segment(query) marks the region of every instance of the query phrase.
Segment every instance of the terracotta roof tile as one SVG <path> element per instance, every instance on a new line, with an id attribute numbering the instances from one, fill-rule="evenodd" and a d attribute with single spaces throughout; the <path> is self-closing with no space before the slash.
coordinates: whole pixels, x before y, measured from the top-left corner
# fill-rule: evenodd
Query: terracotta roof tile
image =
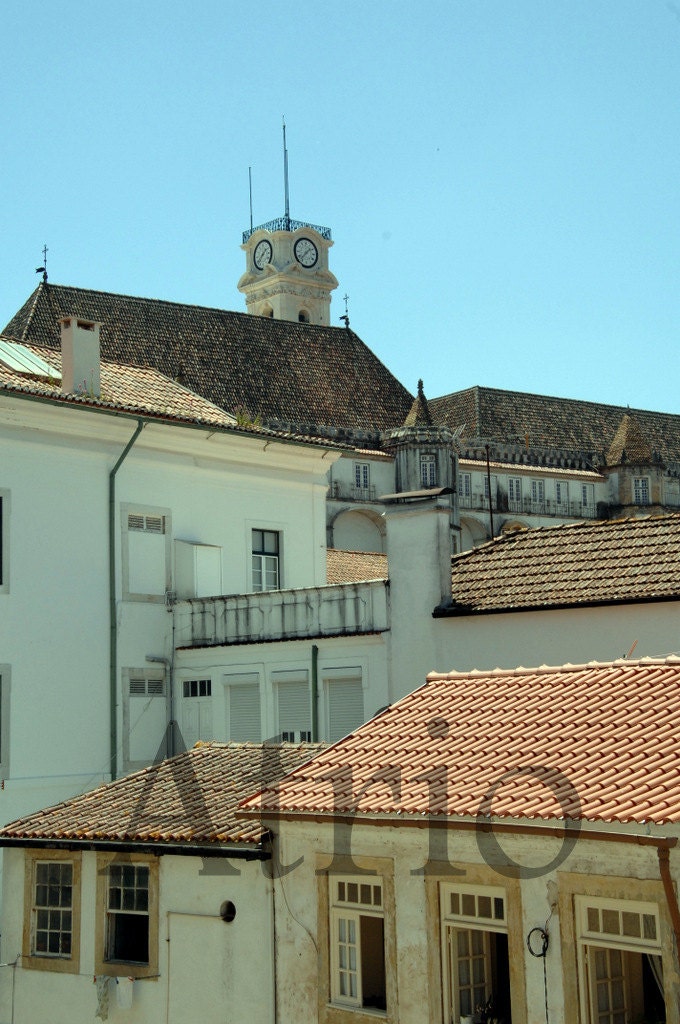
<path id="1" fill-rule="evenodd" d="M 603 522 L 589 522 L 513 532 L 454 557 L 452 564 L 452 606 L 448 614 L 465 614 L 600 603 L 669 599 L 680 597 L 680 513 Z"/>
<path id="2" fill-rule="evenodd" d="M 55 806 L 33 813 L 0 829 L 0 847 L 4 839 L 44 839 L 101 842 L 120 842 L 220 844 L 259 843 L 265 832 L 256 820 L 245 821 L 238 811 L 243 798 L 265 782 L 270 782 L 308 760 L 324 748 L 322 744 L 294 744 L 200 743 L 190 750 Z"/>
<path id="3" fill-rule="evenodd" d="M 387 567 L 387 558 L 386 554 L 345 551 L 334 549 L 327 549 L 327 584 L 336 584 L 360 582 L 388 578 Z"/>
<path id="4" fill-rule="evenodd" d="M 314 427 L 347 428 L 372 432 L 402 423 L 413 400 L 410 394 L 351 329 L 303 324 L 216 309 L 41 283 L 2 333 L 10 339 L 55 348 L 60 347 L 58 318 L 73 315 L 101 323 L 102 358 L 116 362 L 152 366 L 229 412 L 244 407 L 253 418 L 259 415 L 266 423 L 314 434 Z"/>
<path id="5" fill-rule="evenodd" d="M 680 658 L 507 671 L 431 674 L 426 684 L 276 784 L 244 802 L 244 809 L 262 808 L 272 814 L 328 815 L 353 813 L 384 816 L 513 817 L 651 823 L 680 822 Z M 447 784 L 432 785 L 437 769 Z M 388 777 L 399 783 L 393 789 L 386 783 Z"/>

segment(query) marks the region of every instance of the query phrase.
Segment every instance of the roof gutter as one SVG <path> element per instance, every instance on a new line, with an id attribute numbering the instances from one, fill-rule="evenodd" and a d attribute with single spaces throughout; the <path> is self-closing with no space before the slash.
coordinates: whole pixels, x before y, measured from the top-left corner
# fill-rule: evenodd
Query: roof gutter
<path id="1" fill-rule="evenodd" d="M 118 667 L 118 639 L 116 593 L 115 531 L 116 513 L 116 477 L 117 473 L 145 426 L 145 421 L 139 418 L 135 431 L 109 474 L 108 542 L 109 546 L 109 693 L 110 715 L 110 772 L 112 781 L 118 777 L 118 756 L 117 752 L 118 742 L 117 703 L 118 687 L 117 681 Z"/>
<path id="2" fill-rule="evenodd" d="M 198 856 L 202 858 L 228 858 L 263 861 L 271 859 L 271 852 L 258 845 L 245 844 L 241 845 L 223 846 L 212 844 L 190 844 L 178 842 L 150 842 L 81 840 L 50 838 L 31 839 L 29 838 L 0 836 L 0 848 L 18 847 L 25 849 L 65 849 L 71 851 L 86 851 L 140 853 L 147 855 L 155 855 Z"/>
<path id="3" fill-rule="evenodd" d="M 680 591 L 676 594 L 645 597 L 639 597 L 603 599 L 590 601 L 585 600 L 550 604 L 535 604 L 518 607 L 485 608 L 479 609 L 470 605 L 456 604 L 443 607 L 434 607 L 432 614 L 432 618 L 463 617 L 509 614 L 528 612 L 541 612 L 565 610 L 578 610 L 583 608 L 604 607 L 617 607 L 629 605 L 666 603 L 679 601 Z"/>

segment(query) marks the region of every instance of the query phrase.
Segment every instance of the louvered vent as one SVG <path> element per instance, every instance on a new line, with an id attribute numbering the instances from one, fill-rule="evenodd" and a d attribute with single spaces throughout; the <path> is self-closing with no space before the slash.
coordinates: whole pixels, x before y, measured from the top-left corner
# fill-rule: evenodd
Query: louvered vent
<path id="1" fill-rule="evenodd" d="M 158 534 L 165 534 L 165 517 L 154 515 L 128 514 L 128 530 L 140 531 Z"/>
<path id="2" fill-rule="evenodd" d="M 129 691 L 130 695 L 152 696 L 160 696 L 164 695 L 165 689 L 164 677 L 148 677 L 141 675 L 131 675 L 129 681 Z"/>

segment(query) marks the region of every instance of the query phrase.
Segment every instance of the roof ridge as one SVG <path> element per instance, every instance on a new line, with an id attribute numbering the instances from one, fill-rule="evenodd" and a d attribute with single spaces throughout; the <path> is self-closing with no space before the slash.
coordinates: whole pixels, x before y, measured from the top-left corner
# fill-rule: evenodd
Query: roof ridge
<path id="1" fill-rule="evenodd" d="M 609 661 L 592 661 L 578 664 L 568 663 L 561 665 L 542 665 L 534 667 L 519 666 L 512 669 L 496 668 L 489 670 L 452 671 L 447 673 L 430 672 L 426 677 L 427 683 L 466 679 L 495 678 L 509 678 L 526 676 L 566 674 L 595 669 L 609 669 L 625 667 L 636 667 L 667 666 L 680 668 L 680 655 L 670 654 L 664 657 L 644 657 L 637 659 L 620 658 Z"/>

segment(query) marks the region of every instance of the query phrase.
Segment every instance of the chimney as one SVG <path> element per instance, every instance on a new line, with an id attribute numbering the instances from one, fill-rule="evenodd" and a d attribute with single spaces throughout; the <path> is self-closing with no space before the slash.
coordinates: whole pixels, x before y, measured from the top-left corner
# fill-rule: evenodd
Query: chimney
<path id="1" fill-rule="evenodd" d="M 101 392 L 100 375 L 100 323 L 82 319 L 72 316 L 60 318 L 62 365 L 62 392 L 99 397 Z"/>

